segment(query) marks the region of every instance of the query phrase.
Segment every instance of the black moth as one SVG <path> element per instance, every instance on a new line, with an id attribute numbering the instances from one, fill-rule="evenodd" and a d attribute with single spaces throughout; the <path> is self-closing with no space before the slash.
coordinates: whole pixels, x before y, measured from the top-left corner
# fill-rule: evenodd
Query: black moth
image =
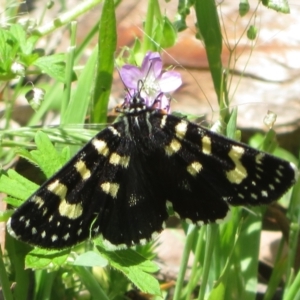
<path id="1" fill-rule="evenodd" d="M 295 181 L 297 171 L 293 164 L 259 151 L 215 133 L 188 121 L 165 113 L 161 110 L 146 106 L 138 92 L 132 98 L 130 104 L 123 104 L 121 120 L 108 127 L 99 133 L 78 152 L 68 163 L 46 182 L 23 204 L 17 209 L 8 222 L 7 227 L 10 234 L 20 240 L 39 247 L 59 249 L 69 247 L 87 239 L 101 235 L 113 245 L 128 247 L 151 240 L 163 227 L 164 222 L 168 217 L 167 206 L 172 206 L 175 213 L 182 219 L 198 224 L 213 222 L 224 218 L 229 210 L 229 205 L 254 205 L 267 204 L 281 197 Z"/>

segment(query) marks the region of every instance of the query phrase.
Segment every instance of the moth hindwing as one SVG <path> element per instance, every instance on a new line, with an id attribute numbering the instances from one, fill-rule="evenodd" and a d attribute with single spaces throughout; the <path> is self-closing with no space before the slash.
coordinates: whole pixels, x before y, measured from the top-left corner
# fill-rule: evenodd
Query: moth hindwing
<path id="1" fill-rule="evenodd" d="M 148 241 L 164 228 L 164 221 L 168 218 L 166 205 L 171 205 L 175 213 L 181 218 L 196 224 L 214 222 L 225 217 L 229 209 L 229 205 L 255 205 L 266 204 L 278 199 L 295 183 L 296 169 L 291 163 L 254 149 L 246 145 L 226 138 L 181 118 L 165 114 L 161 111 L 141 105 L 141 101 L 138 97 L 119 120 L 99 133 L 88 143 L 61 169 L 38 189 L 27 201 L 16 210 L 8 223 L 8 231 L 15 237 L 23 241 L 40 247 L 59 249 L 72 246 L 90 237 L 101 235 L 112 244 L 120 246 L 130 246 Z"/>

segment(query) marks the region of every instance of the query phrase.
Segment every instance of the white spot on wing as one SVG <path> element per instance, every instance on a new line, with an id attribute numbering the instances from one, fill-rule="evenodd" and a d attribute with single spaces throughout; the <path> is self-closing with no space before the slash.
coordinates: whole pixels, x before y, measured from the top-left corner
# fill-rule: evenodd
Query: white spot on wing
<path id="1" fill-rule="evenodd" d="M 275 190 L 275 188 L 273 184 L 269 184 L 270 191 L 271 190 Z"/>
<path id="2" fill-rule="evenodd" d="M 25 228 L 29 227 L 30 223 L 30 219 L 27 219 L 25 222 Z"/>
<path id="3" fill-rule="evenodd" d="M 258 198 L 256 194 L 252 193 L 251 192 L 251 197 L 256 200 L 258 199 L 256 198 Z"/>
<path id="4" fill-rule="evenodd" d="M 58 239 L 58 236 L 56 235 L 52 235 L 51 239 L 53 243 L 54 242 Z"/>
<path id="5" fill-rule="evenodd" d="M 259 153 L 255 156 L 255 162 L 258 164 L 262 164 L 262 159 L 264 158 L 265 154 L 261 152 Z"/>
<path id="6" fill-rule="evenodd" d="M 129 198 L 129 199 L 128 203 L 130 207 L 132 207 L 136 205 L 137 205 L 137 204 L 142 198 L 142 196 L 139 196 L 135 194 L 131 194 Z"/>
<path id="7" fill-rule="evenodd" d="M 67 233 L 63 236 L 63 239 L 67 241 L 70 237 L 70 235 L 71 234 Z"/>
<path id="8" fill-rule="evenodd" d="M 30 201 L 36 203 L 38 207 L 39 210 L 44 204 L 44 201 L 41 197 L 37 196 L 33 196 Z"/>

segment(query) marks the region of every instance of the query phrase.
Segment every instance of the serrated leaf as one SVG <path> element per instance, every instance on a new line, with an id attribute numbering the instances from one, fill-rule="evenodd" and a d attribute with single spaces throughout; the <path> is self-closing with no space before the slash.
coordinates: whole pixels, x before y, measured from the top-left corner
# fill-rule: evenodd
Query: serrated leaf
<path id="1" fill-rule="evenodd" d="M 8 204 L 15 207 L 19 207 L 24 201 L 21 200 L 13 197 L 7 197 L 3 199 L 5 200 L 4 201 Z"/>
<path id="2" fill-rule="evenodd" d="M 24 29 L 20 24 L 12 24 L 9 30 L 10 32 L 15 38 L 18 41 L 22 52 L 25 54 L 26 39 L 27 39 L 25 30 Z M 28 54 L 31 52 L 27 53 Z"/>
<path id="3" fill-rule="evenodd" d="M 11 33 L 5 30 L 0 28 L 0 54 L 1 52 L 0 59 L 0 80 L 9 80 L 13 78 L 14 78 L 15 74 L 12 73 L 10 68 L 15 58 L 16 53 L 19 46 L 18 42 Z"/>
<path id="4" fill-rule="evenodd" d="M 39 36 L 35 35 L 28 36 L 28 35 L 24 29 L 20 24 L 12 24 L 10 28 L 10 31 L 11 33 L 16 39 L 19 43 L 19 45 L 23 55 L 27 56 L 31 54 L 34 49 L 34 47 L 36 43 L 39 38 Z"/>
<path id="5" fill-rule="evenodd" d="M 65 54 L 54 54 L 56 55 L 45 56 L 38 58 L 33 64 L 39 68 L 44 72 L 50 76 L 61 82 L 65 82 L 65 67 L 66 69 L 65 60 Z"/>
<path id="6" fill-rule="evenodd" d="M 48 250 L 36 248 L 30 252 L 26 255 L 25 262 L 25 264 L 26 268 L 39 269 L 43 269 L 49 267 L 51 267 L 51 269 L 55 269 L 59 267 L 65 263 L 69 255 L 69 250 L 60 251 L 52 250 Z"/>
<path id="7" fill-rule="evenodd" d="M 30 181 L 13 170 L 11 169 L 7 171 L 7 175 L 3 174 L 0 178 L 0 191 L 6 194 L 19 199 L 24 200 L 28 198 L 33 192 L 37 190 L 38 186 L 38 185 Z"/>
<path id="8" fill-rule="evenodd" d="M 38 166 L 38 162 L 32 157 L 31 152 L 30 152 L 27 150 L 23 148 L 18 148 L 17 150 L 16 148 L 15 154 L 25 159 L 34 165 Z"/>
<path id="9" fill-rule="evenodd" d="M 59 169 L 68 161 L 69 157 L 69 153 L 67 147 L 59 154 L 46 134 L 40 131 L 35 135 L 35 142 L 37 146 L 37 150 L 32 150 L 30 153 L 33 161 L 35 161 L 47 177 L 48 179 L 52 175 Z"/>
<path id="10" fill-rule="evenodd" d="M 77 265 L 89 267 L 99 266 L 102 267 L 106 267 L 108 263 L 107 259 L 103 258 L 102 256 L 97 253 L 93 251 L 87 251 L 76 258 L 74 262 L 74 265 Z"/>
<path id="11" fill-rule="evenodd" d="M 139 288 L 143 292 L 151 294 L 160 296 L 161 293 L 158 281 L 154 277 L 147 273 L 159 271 L 157 265 L 153 262 L 144 258 L 136 252 L 130 249 L 114 251 L 107 251 L 100 247 L 98 248 L 100 253 L 110 262 L 111 266 L 125 274 L 133 284 Z"/>

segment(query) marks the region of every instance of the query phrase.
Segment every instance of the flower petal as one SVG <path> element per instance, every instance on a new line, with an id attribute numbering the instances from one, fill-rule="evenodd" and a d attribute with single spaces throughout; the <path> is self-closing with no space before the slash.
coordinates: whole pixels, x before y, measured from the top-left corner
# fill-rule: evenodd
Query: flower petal
<path id="1" fill-rule="evenodd" d="M 161 97 L 160 102 L 160 109 L 165 110 L 168 114 L 170 111 L 170 100 L 164 93 Z"/>
<path id="2" fill-rule="evenodd" d="M 147 79 L 148 76 L 157 78 L 161 74 L 162 70 L 162 61 L 160 56 L 158 52 L 152 52 L 148 51 L 143 61 L 141 69 L 141 73 L 142 73 L 145 79 Z"/>
<path id="3" fill-rule="evenodd" d="M 175 91 L 182 83 L 182 81 L 180 73 L 173 71 L 167 71 L 161 75 L 161 77 L 159 80 L 159 84 L 162 92 L 166 93 Z"/>
<path id="4" fill-rule="evenodd" d="M 143 79 L 143 77 L 141 71 L 138 67 L 131 65 L 123 65 L 120 71 L 120 76 L 125 86 L 130 89 L 137 89 L 138 85 L 138 81 Z"/>

